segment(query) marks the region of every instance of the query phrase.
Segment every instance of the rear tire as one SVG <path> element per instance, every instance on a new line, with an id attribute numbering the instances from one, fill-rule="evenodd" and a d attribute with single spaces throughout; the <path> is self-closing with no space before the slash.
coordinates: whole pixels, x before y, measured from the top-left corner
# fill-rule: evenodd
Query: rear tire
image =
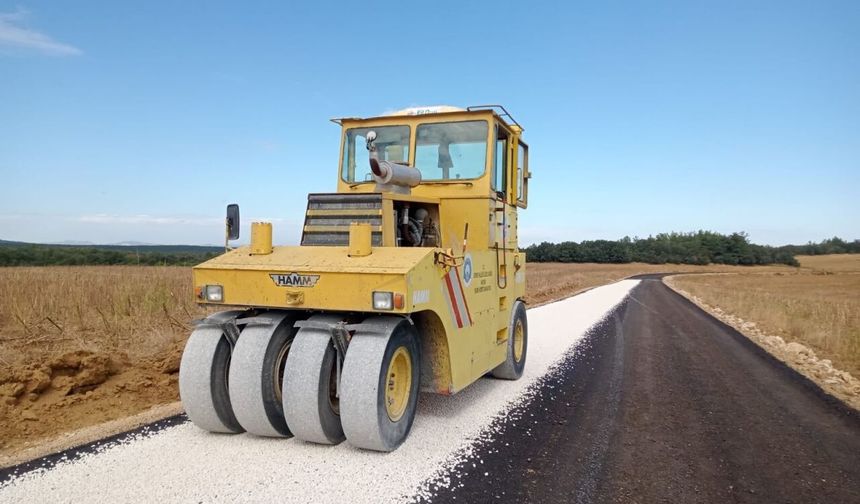
<path id="1" fill-rule="evenodd" d="M 300 329 L 296 335 L 286 363 L 283 386 L 283 406 L 285 419 L 295 437 L 308 442 L 333 445 L 342 442 L 345 438 L 339 413 L 339 399 L 335 396 L 336 386 L 336 366 L 337 354 L 332 342 L 330 333 L 323 330 L 306 327 Z M 330 315 L 315 315 L 308 320 L 313 321 L 333 323 L 341 322 L 341 317 Z"/>
<path id="2" fill-rule="evenodd" d="M 409 433 L 415 417 L 420 379 L 420 357 L 416 329 L 409 320 L 397 317 L 373 317 L 365 321 L 362 328 L 356 331 L 349 345 L 342 373 L 340 406 L 343 430 L 348 441 L 356 447 L 385 452 L 393 451 L 405 440 Z"/>
<path id="3" fill-rule="evenodd" d="M 209 327 L 196 328 L 188 339 L 181 359 L 179 377 L 179 390 L 182 403 L 188 417 L 199 428 L 213 432 L 230 433 L 239 433 L 244 431 L 234 415 L 228 390 L 228 375 L 231 359 L 231 346 L 219 327 Z"/>
<path id="4" fill-rule="evenodd" d="M 242 331 L 234 348 L 229 376 L 229 389 L 230 399 L 239 424 L 248 432 L 256 435 L 272 437 L 288 437 L 292 435 L 284 417 L 281 390 L 284 368 L 296 330 L 292 327 L 296 319 L 295 315 L 275 312 L 259 314 L 259 318 L 271 319 L 272 325 L 248 325 Z"/>
<path id="5" fill-rule="evenodd" d="M 526 360 L 528 343 L 528 328 L 526 311 L 524 303 L 518 300 L 514 304 L 508 330 L 507 351 L 505 361 L 492 371 L 493 376 L 497 378 L 511 380 L 517 380 L 522 376 Z"/>

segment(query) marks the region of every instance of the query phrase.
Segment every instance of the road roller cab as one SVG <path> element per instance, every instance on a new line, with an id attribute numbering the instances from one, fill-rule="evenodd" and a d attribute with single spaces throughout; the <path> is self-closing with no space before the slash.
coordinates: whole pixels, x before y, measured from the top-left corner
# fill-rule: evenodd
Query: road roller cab
<path id="1" fill-rule="evenodd" d="M 446 107 L 415 108 L 371 118 L 341 118 L 341 151 L 336 193 L 310 193 L 299 246 L 273 246 L 271 223 L 252 223 L 250 245 L 235 248 L 192 269 L 198 303 L 224 306 L 226 310 L 199 321 L 186 346 L 180 371 L 180 393 L 190 420 L 206 430 L 284 437 L 289 436 L 331 445 L 344 440 L 363 448 L 385 451 L 394 450 L 407 436 L 414 418 L 418 391 L 454 394 L 488 373 L 502 379 L 519 379 L 526 361 L 527 326 L 524 302 L 526 257 L 517 246 L 517 210 L 528 206 L 528 148 L 522 139 L 523 128 L 500 105 L 463 108 Z M 228 239 L 238 238 L 238 207 L 228 208 Z"/>

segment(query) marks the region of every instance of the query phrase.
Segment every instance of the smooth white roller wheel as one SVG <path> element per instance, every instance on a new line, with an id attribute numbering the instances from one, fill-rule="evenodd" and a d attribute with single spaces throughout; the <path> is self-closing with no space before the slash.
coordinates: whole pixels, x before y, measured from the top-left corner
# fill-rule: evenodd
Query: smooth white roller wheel
<path id="1" fill-rule="evenodd" d="M 231 346 L 219 327 L 200 327 L 192 332 L 187 342 L 181 359 L 179 377 L 179 390 L 182 403 L 188 417 L 197 426 L 208 431 L 227 433 L 238 433 L 243 431 L 233 412 L 228 391 L 228 372 L 231 360 Z"/>
<path id="2" fill-rule="evenodd" d="M 525 306 L 523 302 L 518 300 L 514 304 L 509 325 L 507 345 L 506 358 L 504 362 L 492 370 L 492 375 L 497 378 L 511 380 L 517 380 L 522 376 L 526 360 L 528 343 L 528 326 Z"/>
<path id="3" fill-rule="evenodd" d="M 348 348 L 342 372 L 340 406 L 343 431 L 350 444 L 365 449 L 388 452 L 397 448 L 407 438 L 413 422 L 417 404 L 420 376 L 420 360 L 416 329 L 409 320 L 398 317 L 374 317 L 364 322 L 364 326 L 353 335 Z"/>
<path id="4" fill-rule="evenodd" d="M 345 440 L 339 413 L 339 400 L 336 394 L 337 355 L 329 331 L 305 327 L 297 332 L 287 359 L 283 385 L 283 400 L 284 416 L 291 431 L 296 438 L 306 441 L 323 444 L 337 444 Z M 336 323 L 343 319 L 333 315 L 315 315 L 308 320 L 317 322 Z"/>
<path id="5" fill-rule="evenodd" d="M 238 422 L 247 432 L 261 436 L 278 437 L 290 437 L 291 433 L 283 414 L 281 387 L 284 369 L 295 331 L 293 327 L 296 316 L 282 312 L 268 312 L 257 317 L 270 319 L 271 325 L 248 324 L 242 331 L 234 348 L 229 374 L 229 395 Z"/>

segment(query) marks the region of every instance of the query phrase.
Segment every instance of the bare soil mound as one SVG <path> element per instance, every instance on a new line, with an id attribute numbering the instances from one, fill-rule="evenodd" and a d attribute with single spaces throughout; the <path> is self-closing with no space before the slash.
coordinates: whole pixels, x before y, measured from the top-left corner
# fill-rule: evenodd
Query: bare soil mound
<path id="1" fill-rule="evenodd" d="M 111 354 L 80 350 L 66 353 L 47 359 L 43 364 L 13 365 L 0 368 L 0 452 L 8 454 L 34 445 L 47 438 L 91 425 L 136 414 L 158 404 L 169 403 L 178 399 L 178 373 L 181 350 L 177 345 L 158 357 L 132 363 L 124 353 Z"/>

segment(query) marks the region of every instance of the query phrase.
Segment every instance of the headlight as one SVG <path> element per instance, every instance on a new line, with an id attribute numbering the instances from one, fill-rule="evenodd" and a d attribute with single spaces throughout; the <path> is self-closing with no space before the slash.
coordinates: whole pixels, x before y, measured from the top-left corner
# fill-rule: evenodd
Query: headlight
<path id="1" fill-rule="evenodd" d="M 390 292 L 372 292 L 372 299 L 373 309 L 378 310 L 391 310 L 393 307 L 393 294 Z"/>
<path id="2" fill-rule="evenodd" d="M 223 287 L 220 285 L 206 285 L 204 288 L 204 296 L 206 301 L 213 302 L 223 302 Z"/>

